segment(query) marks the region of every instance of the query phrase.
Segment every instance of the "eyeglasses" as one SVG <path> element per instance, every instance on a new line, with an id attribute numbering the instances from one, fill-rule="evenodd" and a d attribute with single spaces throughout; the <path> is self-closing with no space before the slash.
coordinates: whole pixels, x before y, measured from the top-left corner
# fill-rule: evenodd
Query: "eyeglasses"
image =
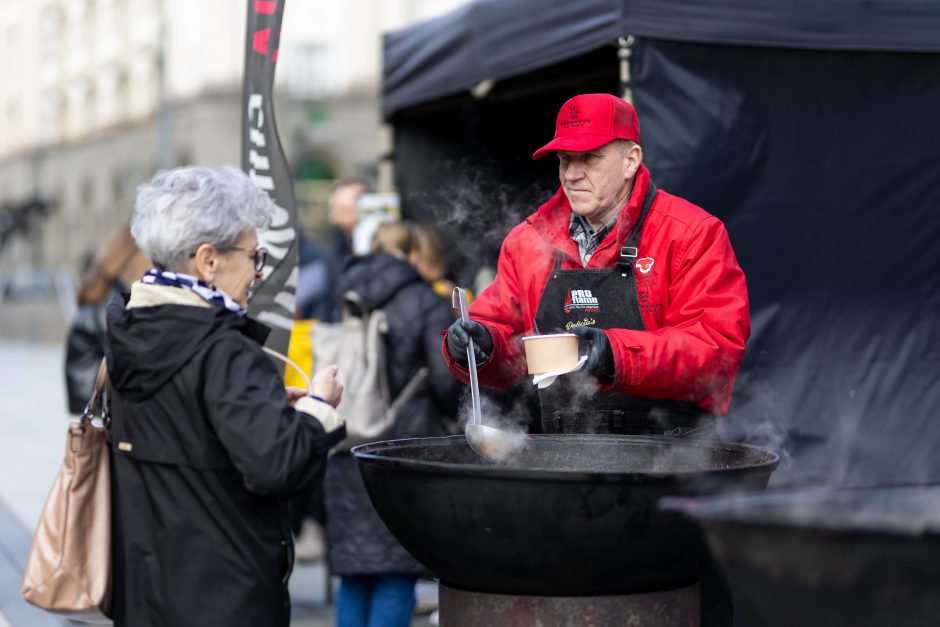
<path id="1" fill-rule="evenodd" d="M 231 246 L 224 249 L 225 251 L 232 250 L 239 250 L 248 252 L 253 262 L 254 268 L 256 272 L 261 272 L 265 265 L 268 253 L 267 249 L 263 247 L 259 247 L 251 248 Z M 197 255 L 193 251 L 189 256 L 193 258 Z"/>
<path id="2" fill-rule="evenodd" d="M 242 247 L 233 247 L 229 247 L 229 250 L 239 250 L 248 252 L 253 261 L 255 271 L 260 273 L 265 265 L 268 253 L 267 249 L 263 247 L 248 248 Z"/>

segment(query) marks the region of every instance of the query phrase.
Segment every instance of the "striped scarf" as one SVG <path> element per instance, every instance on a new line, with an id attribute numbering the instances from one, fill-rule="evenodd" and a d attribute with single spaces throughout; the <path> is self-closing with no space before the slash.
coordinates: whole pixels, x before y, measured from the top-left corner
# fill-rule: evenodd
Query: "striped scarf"
<path id="1" fill-rule="evenodd" d="M 159 285 L 185 289 L 191 291 L 210 303 L 243 316 L 247 315 L 247 310 L 241 307 L 237 301 L 220 289 L 192 276 L 165 270 L 151 269 L 142 277 L 141 282 L 145 284 Z"/>

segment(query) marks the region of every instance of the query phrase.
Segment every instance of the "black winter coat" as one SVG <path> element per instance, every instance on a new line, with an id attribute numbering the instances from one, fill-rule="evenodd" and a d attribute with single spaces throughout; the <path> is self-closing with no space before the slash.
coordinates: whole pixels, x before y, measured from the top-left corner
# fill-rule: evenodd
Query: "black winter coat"
<path id="1" fill-rule="evenodd" d="M 463 386 L 448 370 L 440 353 L 441 333 L 455 320 L 450 304 L 430 287 L 409 264 L 389 255 L 380 253 L 350 260 L 344 268 L 337 285 L 338 297 L 350 290 L 356 291 L 370 310 L 383 308 L 388 323 L 387 342 L 389 388 L 394 398 L 421 367 L 428 366 L 429 376 L 423 388 L 397 418 L 390 439 L 443 436 L 451 434 L 456 428 L 455 418 L 459 396 Z M 422 573 L 423 569 L 392 536 L 374 510 L 354 461 L 349 454 L 337 454 L 330 458 L 325 481 L 325 493 L 330 567 L 334 574 Z"/>
<path id="2" fill-rule="evenodd" d="M 114 606 L 115 624 L 135 627 L 192 625 L 228 627 L 287 626 L 291 617 L 287 583 L 294 556 L 284 497 L 296 491 L 309 490 L 322 476 L 329 448 L 345 436 L 345 428 L 326 434 L 319 421 L 290 407 L 280 375 L 259 345 L 268 331 L 264 326 L 215 306 L 208 308 L 171 304 L 125 310 L 119 302 L 109 306 L 107 358 L 112 385 Z"/>

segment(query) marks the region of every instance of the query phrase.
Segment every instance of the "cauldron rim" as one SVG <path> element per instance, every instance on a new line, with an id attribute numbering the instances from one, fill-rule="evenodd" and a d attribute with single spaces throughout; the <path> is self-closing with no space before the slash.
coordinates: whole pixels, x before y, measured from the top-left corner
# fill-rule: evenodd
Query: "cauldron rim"
<path id="1" fill-rule="evenodd" d="M 895 484 L 875 486 L 827 486 L 779 488 L 759 493 L 736 493 L 697 497 L 664 497 L 659 504 L 662 509 L 680 511 L 704 524 L 744 527 L 759 527 L 767 529 L 797 531 L 810 534 L 847 536 L 898 536 L 940 539 L 940 521 L 903 519 L 862 518 L 849 520 L 835 516 L 827 517 L 821 513 L 813 512 L 800 516 L 795 513 L 803 506 L 811 506 L 816 503 L 830 504 L 836 499 L 886 494 L 893 492 L 929 489 L 940 493 L 940 484 Z M 776 515 L 773 510 L 784 510 L 784 515 Z"/>
<path id="2" fill-rule="evenodd" d="M 724 468 L 707 468 L 653 472 L 628 472 L 593 470 L 587 471 L 541 469 L 531 469 L 498 464 L 469 464 L 410 459 L 379 454 L 375 452 L 420 444 L 424 446 L 446 446 L 465 441 L 465 435 L 457 435 L 441 437 L 388 440 L 359 445 L 350 450 L 358 463 L 375 463 L 415 472 L 455 476 L 471 476 L 475 478 L 512 479 L 551 482 L 644 482 L 671 481 L 685 477 L 705 477 L 731 472 L 739 476 L 743 474 L 772 472 L 779 463 L 779 455 L 756 446 L 740 443 L 709 441 L 660 436 L 639 436 L 608 434 L 529 434 L 527 439 L 566 439 L 572 441 L 589 441 L 662 446 L 683 446 L 691 448 L 720 449 L 739 452 L 748 451 L 765 459 L 743 465 Z"/>

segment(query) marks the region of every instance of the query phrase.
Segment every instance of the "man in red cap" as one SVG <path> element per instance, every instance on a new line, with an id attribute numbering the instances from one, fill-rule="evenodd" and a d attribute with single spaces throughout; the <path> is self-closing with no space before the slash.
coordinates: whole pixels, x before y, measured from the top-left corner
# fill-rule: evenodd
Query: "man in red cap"
<path id="1" fill-rule="evenodd" d="M 510 232 L 502 245 L 495 282 L 472 303 L 469 322 L 454 322 L 446 335 L 443 352 L 451 371 L 465 382 L 468 378 L 466 348 L 473 338 L 481 385 L 499 389 L 510 388 L 527 372 L 520 337 L 537 333 L 574 332 L 588 348 L 585 366 L 539 391 L 543 431 L 673 435 L 707 435 L 715 417 L 727 413 L 735 378 L 750 334 L 749 306 L 744 274 L 738 264 L 723 223 L 699 207 L 655 187 L 644 164 L 636 112 L 629 103 L 609 94 L 583 94 L 568 100 L 558 113 L 554 139 L 534 153 L 534 160 L 557 154 L 560 186 L 555 196 Z"/>

